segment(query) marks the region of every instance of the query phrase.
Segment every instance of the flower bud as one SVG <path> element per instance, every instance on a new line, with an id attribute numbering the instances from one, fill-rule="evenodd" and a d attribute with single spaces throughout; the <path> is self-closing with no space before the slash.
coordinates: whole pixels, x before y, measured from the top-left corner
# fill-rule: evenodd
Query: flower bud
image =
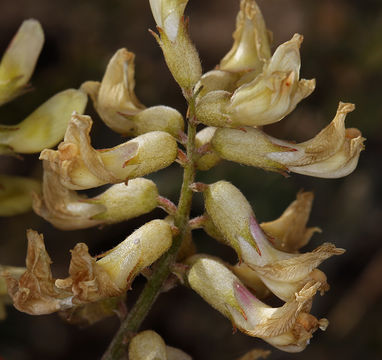
<path id="1" fill-rule="evenodd" d="M 264 132 L 257 128 L 244 127 L 246 128 L 239 129 L 219 128 L 215 133 L 211 141 L 212 148 L 217 155 L 226 160 L 238 162 L 242 164 L 259 167 L 266 170 L 282 172 L 287 169 L 281 164 L 270 159 L 265 156 L 269 153 L 291 151 L 295 150 L 291 147 L 278 145 L 276 142 L 272 142 L 268 136 Z"/>
<path id="2" fill-rule="evenodd" d="M 178 349 L 167 346 L 159 334 L 151 330 L 147 330 L 137 334 L 130 342 L 129 347 L 129 360 L 191 360 L 191 357 L 182 351 Z"/>
<path id="3" fill-rule="evenodd" d="M 113 249 L 107 252 L 97 263 L 100 266 L 108 273 L 110 277 L 119 288 L 124 289 L 128 286 L 138 273 L 158 259 L 161 255 L 169 249 L 172 243 L 172 235 L 171 226 L 163 220 L 154 220 L 147 223 L 134 232 L 122 242 Z"/>
<path id="4" fill-rule="evenodd" d="M 161 47 L 168 67 L 176 81 L 182 89 L 191 90 L 198 81 L 202 73 L 200 61 L 196 48 L 192 43 L 188 33 L 186 22 L 183 15 L 188 0 L 150 0 L 150 5 L 160 36 L 153 34 Z"/>
<path id="5" fill-rule="evenodd" d="M 336 248 L 333 244 L 325 243 L 313 251 L 302 254 L 287 253 L 276 249 L 266 237 L 257 222 L 251 207 L 243 195 L 236 187 L 225 181 L 220 181 L 209 186 L 204 192 L 206 210 L 213 223 L 228 245 L 235 249 L 240 259 L 254 270 L 267 287 L 277 296 L 284 301 L 288 301 L 306 284 L 310 281 L 320 279 L 320 288 L 322 292 L 328 289 L 325 276 L 316 268 L 320 263 L 334 255 L 345 253 L 343 249 Z"/>
<path id="6" fill-rule="evenodd" d="M 141 135 L 131 140 L 110 149 L 96 150 L 91 146 L 90 131 L 93 122 L 89 116 L 73 115 L 66 132 L 64 140 L 59 146 L 57 151 L 45 150 L 40 154 L 40 159 L 50 161 L 55 172 L 59 174 L 61 183 L 69 189 L 78 190 L 91 188 L 110 183 L 117 183 L 124 182 L 131 178 L 140 177 L 168 166 L 177 158 L 177 144 L 175 139 L 168 133 L 157 131 Z"/>
<path id="7" fill-rule="evenodd" d="M 217 165 L 221 160 L 221 159 L 212 148 L 208 148 L 205 153 L 203 153 L 196 161 L 196 166 L 198 170 L 206 171 Z M 207 127 L 197 133 L 195 139 L 195 144 L 198 150 L 202 150 L 203 147 L 210 146 L 211 140 L 213 139 L 216 129 L 217 128 L 211 127 Z"/>
<path id="8" fill-rule="evenodd" d="M 0 175 L 0 216 L 12 216 L 26 212 L 31 210 L 32 204 L 32 192 L 39 193 L 41 190 L 41 185 L 39 181 L 24 177 L 4 175 Z"/>
<path id="9" fill-rule="evenodd" d="M 0 145 L 17 153 L 36 153 L 46 148 L 54 147 L 63 138 L 71 116 L 73 112 L 83 113 L 87 102 L 87 96 L 81 91 L 73 89 L 68 89 L 57 94 L 50 98 L 19 124 L 11 126 L 7 126 L 0 131 Z"/>
<path id="10" fill-rule="evenodd" d="M 69 230 L 82 229 L 103 224 L 110 224 L 120 222 L 143 214 L 152 211 L 157 205 L 158 192 L 155 184 L 150 180 L 139 178 L 131 180 L 126 184 L 122 183 L 111 186 L 108 190 L 97 196 L 89 199 L 78 194 L 73 190 L 68 189 L 61 184 L 58 174 L 54 172 L 49 162 L 44 161 L 43 193 L 42 196 L 35 195 L 33 205 L 34 211 L 39 215 L 56 227 L 62 230 Z"/>
<path id="11" fill-rule="evenodd" d="M 253 70 L 260 72 L 264 63 L 271 57 L 270 46 L 270 37 L 261 12 L 258 6 L 254 0 L 241 0 L 240 6 L 240 10 L 237 16 L 236 23 L 236 28 L 233 34 L 234 42 L 232 49 L 227 53 L 221 61 L 219 69 L 234 72 L 239 72 Z"/>
<path id="12" fill-rule="evenodd" d="M 41 25 L 37 20 L 31 19 L 24 21 L 18 30 L 8 47 L 2 58 L 0 65 L 0 105 L 8 102 L 27 91 L 28 82 L 31 77 L 44 42 L 44 34 Z"/>
<path id="13" fill-rule="evenodd" d="M 135 54 L 123 48 L 118 50 L 109 62 L 104 76 L 101 83 L 92 81 L 86 81 L 80 88 L 91 96 L 94 106 L 105 124 L 113 130 L 126 136 L 137 136 L 152 131 L 165 131 L 176 137 L 184 128 L 184 121 L 182 115 L 175 109 L 163 105 L 146 108 L 137 98 L 134 91 L 135 85 L 135 66 L 134 62 Z"/>
<path id="14" fill-rule="evenodd" d="M 310 310 L 312 299 L 320 284 L 312 282 L 307 284 L 289 301 L 279 308 L 273 308 L 260 301 L 249 291 L 245 287 L 236 276 L 218 261 L 207 257 L 198 259 L 190 268 L 187 277 L 189 285 L 213 307 L 232 321 L 234 327 L 248 335 L 260 338 L 284 351 L 293 352 L 302 351 L 306 346 L 311 335 L 318 327 L 320 322 L 307 312 Z M 306 316 L 312 321 L 302 330 L 300 326 L 300 318 Z"/>
<path id="15" fill-rule="evenodd" d="M 277 249 L 289 252 L 295 252 L 307 244 L 314 233 L 322 231 L 317 227 L 313 227 L 307 228 L 306 225 L 308 221 L 311 210 L 314 194 L 311 192 L 304 192 L 300 191 L 297 195 L 296 200 L 292 202 L 279 218 L 273 221 L 262 223 L 260 225 L 263 231 L 272 238 L 272 243 Z"/>

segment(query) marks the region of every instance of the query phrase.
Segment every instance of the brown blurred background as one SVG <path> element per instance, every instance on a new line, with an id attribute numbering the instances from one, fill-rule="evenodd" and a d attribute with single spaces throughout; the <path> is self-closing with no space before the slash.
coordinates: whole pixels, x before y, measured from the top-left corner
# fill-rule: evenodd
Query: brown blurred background
<path id="1" fill-rule="evenodd" d="M 357 110 L 348 116 L 347 126 L 360 128 L 368 141 L 356 171 L 345 179 L 329 180 L 293 175 L 289 178 L 226 162 L 207 173 L 200 173 L 198 179 L 207 182 L 225 179 L 234 183 L 247 196 L 260 220 L 267 221 L 278 217 L 300 189 L 313 190 L 316 196 L 309 225 L 322 227 L 323 233 L 314 236 L 307 251 L 327 240 L 347 249 L 346 254 L 329 260 L 320 267 L 327 273 L 332 289 L 323 297 L 317 297 L 312 311 L 315 315 L 329 318 L 331 323 L 327 333 L 317 332 L 306 350 L 299 354 L 288 354 L 273 350 L 270 359 L 382 359 L 382 310 L 381 304 L 382 281 L 382 228 L 381 185 L 382 129 L 382 4 L 380 0 L 327 0 L 315 1 L 293 0 L 258 0 L 269 29 L 273 30 L 275 47 L 298 31 L 306 37 L 302 46 L 302 78 L 317 78 L 317 89 L 290 116 L 266 130 L 276 136 L 300 141 L 310 138 L 333 119 L 338 101 L 355 102 Z M 17 123 L 50 96 L 66 88 L 79 87 L 85 80 L 100 80 L 108 60 L 118 48 L 125 47 L 136 53 L 136 94 L 146 106 L 164 104 L 185 111 L 185 104 L 180 92 L 165 66 L 159 47 L 146 29 L 155 27 L 147 1 L 115 0 L 1 0 L 0 5 L 0 55 L 23 20 L 32 17 L 40 21 L 45 31 L 46 41 L 32 80 L 35 90 L 0 108 L 0 123 Z M 197 359 L 235 359 L 254 347 L 271 348 L 262 341 L 237 333 L 233 335 L 231 324 L 190 290 L 180 287 L 161 296 L 142 327 L 157 330 L 169 345 L 180 347 Z M 118 319 L 112 318 L 85 329 L 64 323 L 57 315 L 34 317 L 18 312 L 9 306 L 7 319 L 0 323 L 0 356 L 7 360 L 56 359 L 99 359 L 118 327 Z M 25 228 L 32 228 L 44 233 L 48 250 L 54 262 L 54 276 L 66 276 L 70 249 L 78 242 L 87 242 L 93 255 L 107 250 L 122 240 L 133 230 L 153 218 L 165 215 L 159 210 L 129 222 L 101 229 L 66 232 L 59 231 L 33 213 L 0 219 L 0 264 L 24 266 L 26 247 Z M 230 48 L 239 0 L 191 0 L 186 11 L 190 18 L 191 34 L 200 52 L 204 71 L 209 71 Z M 0 173 L 41 177 L 41 165 L 34 155 L 24 157 L 23 161 L 6 157 L 0 158 Z M 157 183 L 161 194 L 177 201 L 181 171 L 175 165 L 151 176 Z M 121 138 L 101 123 L 90 104 L 87 111 L 95 121 L 92 138 L 95 147 L 111 146 L 122 142 Z M 217 254 L 229 261 L 236 261 L 236 255 L 197 230 L 195 240 L 200 251 Z M 144 283 L 140 277 L 135 282 L 128 300 L 131 304 Z M 195 196 L 194 216 L 204 211 L 201 199 Z"/>

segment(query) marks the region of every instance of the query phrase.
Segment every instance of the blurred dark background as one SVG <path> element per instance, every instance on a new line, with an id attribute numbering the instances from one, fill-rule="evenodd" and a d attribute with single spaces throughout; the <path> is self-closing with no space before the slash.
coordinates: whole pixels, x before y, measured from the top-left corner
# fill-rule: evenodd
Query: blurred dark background
<path id="1" fill-rule="evenodd" d="M 290 39 L 296 31 L 306 37 L 302 46 L 302 78 L 317 78 L 317 89 L 292 114 L 279 123 L 268 127 L 267 131 L 275 136 L 302 141 L 311 137 L 332 120 L 339 100 L 356 103 L 356 111 L 348 116 L 347 127 L 359 127 L 367 139 L 366 150 L 361 155 L 357 170 L 347 178 L 330 180 L 293 175 L 289 178 L 226 162 L 207 173 L 200 173 L 198 179 L 207 182 L 225 179 L 234 183 L 248 198 L 261 222 L 277 218 L 300 189 L 315 191 L 315 201 L 309 225 L 322 227 L 323 233 L 314 235 L 307 251 L 327 240 L 347 249 L 346 255 L 328 260 L 321 267 L 327 274 L 332 289 L 323 297 L 316 297 L 313 309 L 314 315 L 332 320 L 327 332 L 316 332 L 307 349 L 299 354 L 286 354 L 274 349 L 269 359 L 382 359 L 382 310 L 381 304 L 382 282 L 382 210 L 381 206 L 382 154 L 382 4 L 380 0 L 329 0 L 315 1 L 293 0 L 258 0 L 268 26 L 274 33 L 274 47 Z M 35 90 L 0 108 L 0 122 L 9 124 L 19 122 L 47 98 L 64 89 L 79 86 L 86 80 L 100 80 L 109 59 L 118 48 L 125 47 L 136 53 L 136 94 L 146 106 L 165 104 L 184 111 L 186 107 L 180 91 L 166 67 L 159 48 L 147 29 L 155 27 L 147 1 L 115 0 L 13 0 L 1 0 L 0 5 L 0 55 L 4 50 L 22 21 L 32 17 L 40 21 L 45 31 L 46 41 L 32 80 Z M 180 287 L 161 296 L 143 326 L 158 331 L 168 344 L 181 348 L 197 359 L 235 359 L 254 347 L 271 348 L 263 342 L 239 333 L 232 335 L 231 324 L 190 290 Z M 0 357 L 7 360 L 58 359 L 99 359 L 118 327 L 118 318 L 111 318 L 85 329 L 64 323 L 57 315 L 32 317 L 9 307 L 7 319 L 0 323 Z M 69 232 L 59 231 L 33 213 L 0 219 L 0 264 L 24 266 L 26 247 L 25 229 L 32 228 L 44 233 L 48 250 L 54 262 L 53 269 L 55 277 L 66 277 L 70 251 L 77 242 L 86 242 L 94 255 L 112 247 L 150 219 L 164 216 L 164 212 L 157 210 L 152 214 L 110 227 Z M 230 48 L 239 0 L 190 0 L 186 13 L 190 16 L 191 34 L 200 53 L 204 71 L 212 69 Z M 7 157 L 0 158 L 0 173 L 41 177 L 41 165 L 35 154 L 21 160 Z M 173 200 L 177 199 L 181 173 L 178 166 L 174 165 L 151 176 L 157 183 L 161 193 Z M 111 146 L 122 142 L 122 138 L 103 125 L 89 103 L 87 111 L 95 121 L 92 138 L 95 147 Z M 196 230 L 194 238 L 200 251 L 219 255 L 228 261 L 236 261 L 235 253 Z M 128 300 L 131 304 L 145 282 L 138 277 Z M 195 196 L 194 216 L 203 212 L 202 199 Z"/>

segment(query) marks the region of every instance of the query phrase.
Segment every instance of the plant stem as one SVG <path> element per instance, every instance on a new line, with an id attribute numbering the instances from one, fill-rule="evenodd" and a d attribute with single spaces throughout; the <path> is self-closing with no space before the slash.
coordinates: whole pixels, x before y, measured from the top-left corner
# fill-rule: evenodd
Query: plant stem
<path id="1" fill-rule="evenodd" d="M 168 252 L 159 259 L 156 265 L 153 273 L 133 307 L 129 312 L 127 317 L 122 323 L 104 355 L 101 360 L 117 360 L 126 358 L 126 352 L 127 344 L 137 331 L 160 293 L 163 284 L 171 273 L 170 267 L 175 262 L 178 251 L 188 231 L 188 224 L 192 200 L 192 191 L 189 186 L 194 182 L 195 174 L 195 144 L 196 126 L 194 116 L 195 105 L 194 98 L 189 98 L 189 118 L 188 127 L 187 156 L 188 160 L 184 167 L 183 180 L 178 206 L 175 214 L 174 221 L 175 226 L 179 229 L 179 234 L 174 237 L 172 245 Z"/>

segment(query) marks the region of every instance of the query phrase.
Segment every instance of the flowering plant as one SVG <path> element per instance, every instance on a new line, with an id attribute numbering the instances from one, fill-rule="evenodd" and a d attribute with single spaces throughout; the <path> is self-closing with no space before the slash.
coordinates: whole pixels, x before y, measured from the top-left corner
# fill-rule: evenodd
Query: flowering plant
<path id="1" fill-rule="evenodd" d="M 17 309 L 32 315 L 78 312 L 107 304 L 109 314 L 121 304 L 139 273 L 149 278 L 136 303 L 122 319 L 121 326 L 102 359 L 122 359 L 128 354 L 130 360 L 147 359 L 190 359 L 186 353 L 166 345 L 159 335 L 152 331 L 138 333 L 141 324 L 161 291 L 180 284 L 189 287 L 232 322 L 233 327 L 250 336 L 260 338 L 282 351 L 297 352 L 304 350 L 316 329 L 326 330 L 328 319 L 318 319 L 309 313 L 317 291 L 323 295 L 329 288 L 326 276 L 318 267 L 323 261 L 346 251 L 327 242 L 310 252 L 299 251 L 319 229 L 306 227 L 314 194 L 302 191 L 278 220 L 259 224 L 251 206 L 241 191 L 232 184 L 223 180 L 210 184 L 196 182 L 197 171 L 208 171 L 223 159 L 283 174 L 292 172 L 324 178 L 336 178 L 348 175 L 356 168 L 364 140 L 359 130 L 345 127 L 345 116 L 354 109 L 354 105 L 340 102 L 334 120 L 310 140 L 298 143 L 278 139 L 267 134 L 263 126 L 280 121 L 314 90 L 315 80 L 300 79 L 300 48 L 303 36 L 296 34 L 272 53 L 270 36 L 259 8 L 254 0 L 241 0 L 232 49 L 225 55 L 216 68 L 203 74 L 199 55 L 188 33 L 188 20 L 184 14 L 188 0 L 149 0 L 159 35 L 152 32 L 162 50 L 167 65 L 188 103 L 185 119 L 177 110 L 164 105 L 144 106 L 135 95 L 135 55 L 126 49 L 119 49 L 111 59 L 101 82 L 86 80 L 78 90 L 71 89 L 56 94 L 16 127 L 2 126 L 0 135 L 2 153 L 39 153 L 43 164 L 42 184 L 25 179 L 10 180 L 4 177 L 3 185 L 4 199 L 0 206 L 3 215 L 12 215 L 30 208 L 57 228 L 67 231 L 117 223 L 148 213 L 157 207 L 164 209 L 168 217 L 150 221 L 129 235 L 120 244 L 98 256 L 91 256 L 87 245 L 81 242 L 73 248 L 67 278 L 55 278 L 51 270 L 51 260 L 45 247 L 43 235 L 33 230 L 27 230 L 28 246 L 25 269 L 3 266 L 0 290 L 9 295 Z M 30 78 L 44 38 L 38 21 L 28 20 L 22 25 L 0 64 L 0 102 L 4 103 L 21 94 Z M 94 120 L 84 114 L 88 96 L 103 122 L 113 130 L 131 139 L 109 149 L 97 149 L 92 146 L 90 132 Z M 143 177 L 167 167 L 174 162 L 183 167 L 183 180 L 177 205 L 161 196 L 155 183 Z M 198 253 L 192 239 L 192 231 L 200 228 L 215 239 L 233 248 L 237 254 L 238 263 L 233 265 L 211 255 Z M 205 213 L 190 219 L 193 192 L 203 193 Z M 87 197 L 77 191 L 95 188 L 104 185 L 111 185 L 107 190 L 94 197 Z M 277 307 L 266 304 L 271 293 L 279 298 L 284 304 Z"/>

